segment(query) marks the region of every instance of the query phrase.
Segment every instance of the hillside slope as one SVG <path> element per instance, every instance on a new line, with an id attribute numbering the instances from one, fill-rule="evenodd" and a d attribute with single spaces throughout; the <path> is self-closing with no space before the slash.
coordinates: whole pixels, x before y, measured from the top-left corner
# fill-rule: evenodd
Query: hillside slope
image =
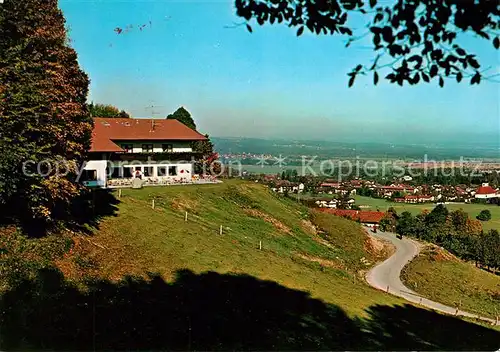
<path id="1" fill-rule="evenodd" d="M 123 191 L 115 216 L 104 217 L 92 236 L 73 233 L 69 239 L 56 236 L 46 243 L 22 239 L 19 246 L 1 244 L 0 259 L 15 254 L 3 269 L 25 258 L 28 247 L 30 259 L 46 253 L 43 269 L 26 279 L 18 278 L 17 284 L 6 292 L 0 301 L 0 349 L 9 350 L 409 350 L 496 350 L 500 334 L 491 329 L 406 304 L 394 297 L 370 287 L 362 279 L 364 270 L 388 253 L 382 243 L 370 241 L 358 223 L 326 214 L 313 212 L 288 199 L 277 196 L 260 184 L 229 181 L 218 185 L 158 187 Z M 54 257 L 58 270 L 52 269 L 48 264 Z M 60 248 L 61 255 L 56 255 L 52 248 Z M 72 241 L 71 250 L 64 248 Z"/>
<path id="2" fill-rule="evenodd" d="M 446 304 L 453 307 L 460 306 L 461 309 L 495 319 L 500 313 L 500 277 L 475 267 L 472 263 L 466 263 L 445 250 L 429 243 L 412 262 L 403 269 L 402 279 L 408 287 L 430 299 Z"/>
<path id="3" fill-rule="evenodd" d="M 104 278 L 118 279 L 126 274 L 143 275 L 147 272 L 158 273 L 167 280 L 173 279 L 178 270 L 189 269 L 198 274 L 210 270 L 220 273 L 245 273 L 259 278 L 275 281 L 288 287 L 312 292 L 313 296 L 341 305 L 350 313 L 363 315 L 366 308 L 375 303 L 389 304 L 400 302 L 365 285 L 359 272 L 375 261 L 377 255 L 383 254 L 378 246 L 370 246 L 366 235 L 357 223 L 316 212 L 310 219 L 309 210 L 287 199 L 278 198 L 262 185 L 230 181 L 223 184 L 186 187 L 147 188 L 140 190 L 124 190 L 120 200 L 118 216 L 105 219 L 91 239 L 93 245 L 85 240 L 80 241 L 75 254 L 60 262 L 60 266 L 69 277 L 77 278 L 84 273 L 93 272 Z M 151 208 L 155 198 L 155 209 Z M 364 251 L 371 247 L 371 252 Z"/>

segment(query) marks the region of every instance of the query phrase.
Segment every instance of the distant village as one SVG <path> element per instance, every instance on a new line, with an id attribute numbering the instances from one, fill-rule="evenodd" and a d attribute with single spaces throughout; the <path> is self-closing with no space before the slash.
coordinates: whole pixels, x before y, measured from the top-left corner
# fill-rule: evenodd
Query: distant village
<path id="1" fill-rule="evenodd" d="M 319 182 L 315 178 L 302 177 L 302 182 L 295 182 L 281 178 L 277 175 L 261 175 L 255 181 L 266 183 L 273 192 L 285 195 L 290 195 L 308 205 L 339 216 L 347 217 L 371 227 L 376 227 L 385 216 L 385 212 L 363 210 L 361 205 L 357 207 L 355 197 L 357 195 L 383 199 L 397 203 L 415 204 L 428 203 L 444 204 L 457 203 L 500 203 L 500 189 L 495 189 L 488 183 L 483 183 L 479 186 L 456 185 L 456 186 L 436 184 L 410 185 L 411 177 L 406 176 L 398 182 L 387 185 L 382 185 L 370 180 L 356 179 L 341 182 L 328 179 Z"/>

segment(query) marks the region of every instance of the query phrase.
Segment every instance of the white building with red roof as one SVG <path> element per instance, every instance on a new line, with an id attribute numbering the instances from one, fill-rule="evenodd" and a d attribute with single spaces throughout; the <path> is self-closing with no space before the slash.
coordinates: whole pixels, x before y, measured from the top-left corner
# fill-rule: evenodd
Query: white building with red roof
<path id="1" fill-rule="evenodd" d="M 192 142 L 208 140 L 205 136 L 174 119 L 110 118 L 94 118 L 94 124 L 91 147 L 89 151 L 90 160 L 86 164 L 80 179 L 86 186 L 103 187 L 110 187 L 131 186 L 133 178 L 139 178 L 147 184 L 179 183 L 191 181 L 194 176 L 192 160 L 197 156 L 192 147 Z"/>
<path id="2" fill-rule="evenodd" d="M 474 196 L 477 199 L 488 199 L 500 197 L 500 194 L 493 188 L 487 183 L 483 183 L 481 187 L 478 188 Z"/>

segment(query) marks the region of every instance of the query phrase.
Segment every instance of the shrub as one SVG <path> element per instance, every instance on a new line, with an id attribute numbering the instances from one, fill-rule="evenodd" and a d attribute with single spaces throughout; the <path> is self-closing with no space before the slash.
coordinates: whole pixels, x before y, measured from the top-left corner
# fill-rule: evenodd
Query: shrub
<path id="1" fill-rule="evenodd" d="M 486 210 L 483 210 L 478 214 L 476 218 L 481 221 L 487 221 L 491 220 L 491 212 L 489 210 L 485 209 Z"/>

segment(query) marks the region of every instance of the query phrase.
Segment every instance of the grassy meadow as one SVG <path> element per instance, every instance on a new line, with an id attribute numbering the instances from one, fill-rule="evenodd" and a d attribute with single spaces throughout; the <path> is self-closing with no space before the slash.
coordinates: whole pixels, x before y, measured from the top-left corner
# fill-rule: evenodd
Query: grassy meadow
<path id="1" fill-rule="evenodd" d="M 154 272 L 169 280 L 173 279 L 178 270 L 188 269 L 198 274 L 209 270 L 221 273 L 244 273 L 266 280 L 273 280 L 287 287 L 308 291 L 315 297 L 342 306 L 347 312 L 357 315 L 363 315 L 366 308 L 376 303 L 385 304 L 399 303 L 399 300 L 374 290 L 365 284 L 360 272 L 368 268 L 368 263 L 373 264 L 381 254 L 375 250 L 370 253 L 365 250 L 367 237 L 358 224 L 347 220 L 316 212 L 310 217 L 308 209 L 290 200 L 276 195 L 260 184 L 228 181 L 222 184 L 209 185 L 162 187 L 151 187 L 138 190 L 123 189 L 117 216 L 104 219 L 91 240 L 100 246 L 91 246 L 89 254 L 100 268 L 100 275 L 117 279 L 127 274 L 141 275 L 146 272 Z M 67 267 L 69 275 L 78 275 L 79 269 Z M 154 198 L 156 209 L 151 209 Z"/>
<path id="2" fill-rule="evenodd" d="M 369 237 L 356 222 L 313 211 L 292 200 L 277 195 L 261 184 L 230 180 L 221 184 L 161 187 L 122 190 L 114 214 L 103 217 L 91 234 L 73 233 L 68 240 L 49 241 L 52 248 L 61 248 L 61 253 L 46 258 L 47 265 L 29 280 L 21 280 L 17 285 L 3 293 L 0 303 L 0 348 L 7 350 L 407 350 L 492 350 L 500 339 L 498 330 L 420 308 L 367 285 L 363 276 L 371 266 L 389 255 L 390 247 Z M 18 262 L 47 252 L 31 245 L 35 240 L 24 240 L 16 247 L 16 235 L 12 233 L 6 250 L 0 251 L 0 268 L 11 269 Z M 48 262 L 54 260 L 58 270 L 51 269 Z M 36 242 L 45 249 L 44 243 Z"/>
<path id="3" fill-rule="evenodd" d="M 494 319 L 496 315 L 500 315 L 500 277 L 475 267 L 472 263 L 465 263 L 447 252 L 429 244 L 412 262 L 404 268 L 402 279 L 408 287 L 431 299 L 454 307 L 460 305 L 460 309 L 490 317 Z"/>

